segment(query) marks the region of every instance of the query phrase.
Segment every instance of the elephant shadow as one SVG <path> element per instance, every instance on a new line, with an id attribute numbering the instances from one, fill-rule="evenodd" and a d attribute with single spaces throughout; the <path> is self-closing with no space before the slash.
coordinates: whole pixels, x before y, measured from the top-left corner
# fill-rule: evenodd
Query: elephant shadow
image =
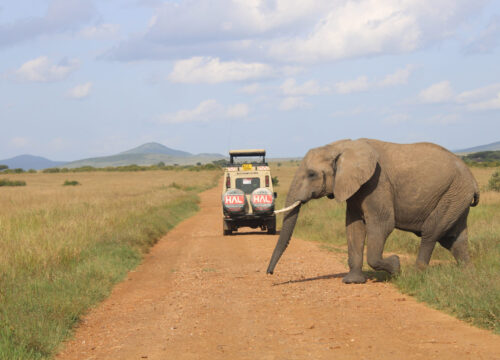
<path id="1" fill-rule="evenodd" d="M 313 281 L 322 280 L 337 279 L 345 277 L 347 274 L 347 272 L 343 272 L 341 273 L 331 274 L 318 276 L 309 278 L 290 280 L 278 283 L 274 283 L 272 286 L 278 286 Z M 377 271 L 369 270 L 367 271 L 363 271 L 363 273 L 367 279 L 372 280 L 372 282 L 388 282 L 392 277 L 390 274 L 384 271 Z"/>

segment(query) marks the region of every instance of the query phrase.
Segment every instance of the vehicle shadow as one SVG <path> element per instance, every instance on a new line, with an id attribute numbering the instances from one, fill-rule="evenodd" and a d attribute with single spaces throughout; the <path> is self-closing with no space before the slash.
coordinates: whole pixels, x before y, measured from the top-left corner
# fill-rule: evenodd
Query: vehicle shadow
<path id="1" fill-rule="evenodd" d="M 245 232 L 234 232 L 229 236 L 239 236 L 256 235 L 272 235 L 270 234 L 269 234 L 265 231 L 247 231 Z M 275 234 L 271 234 L 274 236 L 275 235 L 279 235 L 281 231 L 277 230 Z"/>
<path id="2" fill-rule="evenodd" d="M 309 278 L 290 280 L 278 283 L 273 283 L 272 286 L 278 286 L 291 284 L 298 283 L 321 280 L 335 279 L 342 278 L 347 275 L 346 271 L 341 273 L 331 274 L 327 275 L 323 275 Z M 373 282 L 386 282 L 391 279 L 391 275 L 383 271 L 364 271 L 363 273 L 367 279 Z"/>

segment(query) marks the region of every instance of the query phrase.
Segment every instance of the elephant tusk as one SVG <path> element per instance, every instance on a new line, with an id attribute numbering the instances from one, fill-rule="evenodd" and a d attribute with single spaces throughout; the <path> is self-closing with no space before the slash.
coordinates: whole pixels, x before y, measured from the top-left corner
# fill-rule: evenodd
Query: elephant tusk
<path id="1" fill-rule="evenodd" d="M 296 201 L 296 202 L 289 206 L 280 210 L 277 210 L 273 212 L 276 214 L 286 212 L 290 210 L 291 210 L 299 205 L 300 205 L 301 202 L 300 201 Z"/>

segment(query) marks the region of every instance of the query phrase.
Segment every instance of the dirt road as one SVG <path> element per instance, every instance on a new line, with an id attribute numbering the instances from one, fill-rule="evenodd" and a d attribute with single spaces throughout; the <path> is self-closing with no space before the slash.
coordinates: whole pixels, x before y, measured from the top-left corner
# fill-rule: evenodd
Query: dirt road
<path id="1" fill-rule="evenodd" d="M 362 285 L 345 285 L 340 281 L 346 270 L 344 254 L 336 254 L 322 250 L 314 243 L 293 239 L 272 276 L 265 275 L 265 271 L 277 237 L 258 233 L 222 237 L 219 188 L 202 193 L 201 211 L 175 228 L 156 245 L 141 265 L 116 287 L 109 298 L 87 315 L 76 332 L 75 338 L 66 344 L 57 359 L 318 359 L 500 359 L 500 337 L 486 331 L 474 328 L 449 316 L 428 308 L 397 292 L 390 284 L 373 282 Z"/>

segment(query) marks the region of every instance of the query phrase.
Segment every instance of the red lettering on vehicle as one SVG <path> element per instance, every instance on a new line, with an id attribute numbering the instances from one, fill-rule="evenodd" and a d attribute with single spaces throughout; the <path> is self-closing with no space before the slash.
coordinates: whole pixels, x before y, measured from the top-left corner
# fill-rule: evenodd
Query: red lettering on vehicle
<path id="1" fill-rule="evenodd" d="M 242 204 L 240 205 L 244 204 L 244 195 L 228 195 L 230 196 L 225 196 L 225 200 L 224 200 L 226 205 L 230 205 L 237 204 L 235 205 Z"/>
<path id="2" fill-rule="evenodd" d="M 258 204 L 271 204 L 273 200 L 273 199 L 272 195 L 260 194 L 258 195 L 253 195 L 253 203 Z"/>

